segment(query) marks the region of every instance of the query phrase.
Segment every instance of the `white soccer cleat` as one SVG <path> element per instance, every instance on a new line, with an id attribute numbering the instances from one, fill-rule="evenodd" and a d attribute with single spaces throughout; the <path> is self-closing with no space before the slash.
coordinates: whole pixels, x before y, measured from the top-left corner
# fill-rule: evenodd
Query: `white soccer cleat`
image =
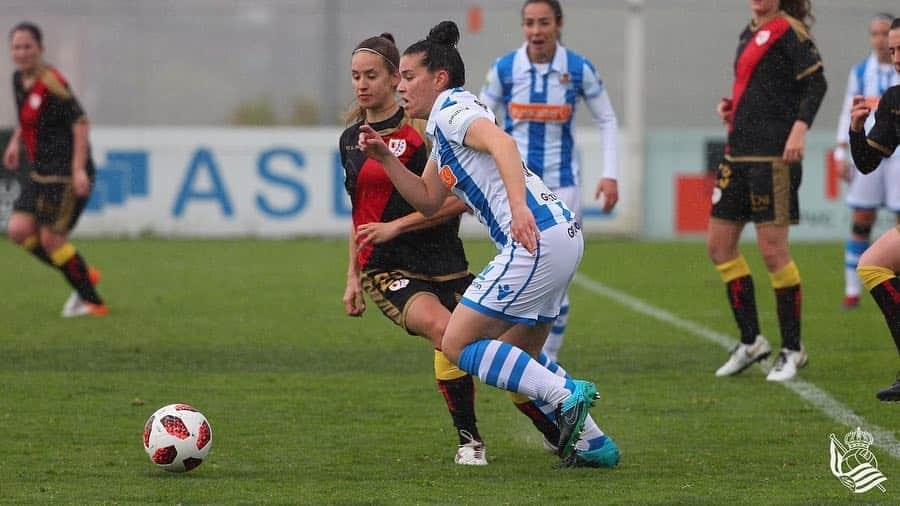
<path id="1" fill-rule="evenodd" d="M 66 318 L 81 316 L 87 314 L 87 309 L 83 301 L 79 296 L 77 291 L 73 291 L 65 302 L 61 313 L 61 317 Z"/>
<path id="2" fill-rule="evenodd" d="M 749 345 L 740 343 L 732 349 L 731 354 L 727 362 L 716 371 L 715 375 L 719 377 L 735 375 L 741 372 L 751 365 L 768 357 L 771 352 L 771 348 L 765 337 L 761 335 L 757 335 L 753 344 Z"/>
<path id="3" fill-rule="evenodd" d="M 467 431 L 459 431 L 462 436 L 468 439 L 468 442 L 459 446 L 455 458 L 455 463 L 462 465 L 479 466 L 484 466 L 488 464 L 486 457 L 486 451 L 483 443 L 472 438 Z"/>
<path id="4" fill-rule="evenodd" d="M 783 348 L 776 359 L 774 365 L 768 374 L 766 379 L 769 381 L 783 382 L 791 379 L 797 374 L 798 369 L 804 367 L 808 362 L 808 356 L 801 344 L 801 349 L 798 351 Z"/>

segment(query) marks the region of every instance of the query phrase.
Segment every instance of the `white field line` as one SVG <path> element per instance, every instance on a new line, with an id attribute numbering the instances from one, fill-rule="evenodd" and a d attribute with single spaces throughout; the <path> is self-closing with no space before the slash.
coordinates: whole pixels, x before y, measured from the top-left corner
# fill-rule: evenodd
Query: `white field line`
<path id="1" fill-rule="evenodd" d="M 729 351 L 736 343 L 735 339 L 692 321 L 680 317 L 670 312 L 580 274 L 576 274 L 573 283 L 595 294 L 606 297 L 636 312 L 653 318 L 719 345 Z M 811 383 L 798 378 L 782 383 L 781 384 L 837 422 L 851 428 L 861 427 L 872 434 L 875 440 L 874 445 L 888 452 L 891 456 L 900 459 L 900 444 L 891 431 L 872 425 L 823 390 Z M 710 380 L 713 381 L 713 375 L 710 371 Z"/>

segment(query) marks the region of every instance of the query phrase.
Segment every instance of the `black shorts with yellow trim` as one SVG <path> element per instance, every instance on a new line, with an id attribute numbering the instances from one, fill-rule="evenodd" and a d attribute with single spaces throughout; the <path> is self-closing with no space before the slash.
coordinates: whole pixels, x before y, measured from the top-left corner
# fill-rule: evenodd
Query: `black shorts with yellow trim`
<path id="1" fill-rule="evenodd" d="M 90 197 L 79 197 L 75 195 L 74 189 L 70 178 L 62 176 L 43 176 L 33 173 L 30 177 L 26 178 L 20 195 L 14 204 L 13 211 L 25 213 L 33 215 L 37 223 L 42 226 L 48 226 L 56 233 L 68 233 L 75 227 Z"/>
<path id="2" fill-rule="evenodd" d="M 798 163 L 790 164 L 777 157 L 734 157 L 726 156 L 718 168 L 716 185 L 713 191 L 711 216 L 718 219 L 741 223 L 752 222 L 758 224 L 788 225 L 799 223 L 799 202 L 798 193 L 802 178 L 802 165 Z"/>
<path id="3" fill-rule="evenodd" d="M 463 272 L 435 277 L 398 270 L 369 270 L 361 274 L 361 287 L 376 304 L 383 313 L 396 324 L 414 335 L 406 326 L 406 315 L 412 301 L 421 296 L 435 296 L 445 308 L 452 312 L 468 287 L 475 278 L 470 272 Z"/>

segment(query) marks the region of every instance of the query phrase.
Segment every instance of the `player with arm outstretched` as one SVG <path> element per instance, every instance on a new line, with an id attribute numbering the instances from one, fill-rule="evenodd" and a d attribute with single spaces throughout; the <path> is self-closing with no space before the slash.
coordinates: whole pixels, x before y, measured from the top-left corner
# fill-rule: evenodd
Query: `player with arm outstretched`
<path id="1" fill-rule="evenodd" d="M 612 466 L 618 462 L 619 450 L 587 414 L 597 394 L 594 384 L 572 379 L 551 362 L 535 360 L 560 309 L 563 296 L 583 254 L 583 237 L 570 209 L 523 164 L 513 139 L 496 126 L 493 115 L 475 96 L 461 88 L 465 82 L 465 66 L 455 46 L 460 34 L 454 22 L 445 21 L 433 27 L 427 38 L 408 47 L 401 59 L 399 92 L 410 117 L 428 119 L 426 131 L 434 146 L 422 176 L 408 172 L 374 129 L 362 126 L 358 145 L 369 156 L 380 162 L 396 187 L 408 202 L 425 215 L 436 213 L 451 191 L 471 208 L 500 251 L 468 287 L 460 303 L 452 313 L 442 340 L 442 350 L 457 366 L 493 386 L 518 393 L 546 404 L 553 410 L 559 434 L 555 445 L 564 465 Z"/>
<path id="2" fill-rule="evenodd" d="M 354 123 L 341 134 L 339 146 L 342 165 L 345 171 L 345 188 L 351 198 L 353 223 L 349 234 L 347 283 L 343 301 L 348 316 L 361 316 L 366 309 L 363 292 L 367 293 L 385 315 L 409 333 L 427 338 L 434 348 L 434 370 L 439 389 L 444 396 L 459 439 L 454 462 L 465 465 L 487 465 L 483 441 L 477 427 L 474 404 L 474 383 L 471 376 L 453 365 L 441 351 L 441 338 L 452 310 L 472 279 L 462 243 L 458 236 L 460 214 L 467 209 L 457 198 L 448 198 L 434 215 L 426 217 L 412 208 L 396 190 L 379 162 L 366 156 L 358 147 L 359 131 L 364 125 L 376 132 L 409 172 L 420 175 L 428 159 L 429 147 L 424 133 L 425 121 L 410 118 L 396 100 L 395 93 L 399 78 L 398 68 L 400 56 L 390 33 L 363 40 L 354 50 L 351 61 L 351 74 L 357 105 L 349 119 Z"/>

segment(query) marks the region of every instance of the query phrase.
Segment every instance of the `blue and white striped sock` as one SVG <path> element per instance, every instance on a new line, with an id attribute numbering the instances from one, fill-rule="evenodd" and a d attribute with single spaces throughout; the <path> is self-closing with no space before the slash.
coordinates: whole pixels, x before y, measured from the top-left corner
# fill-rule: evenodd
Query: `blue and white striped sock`
<path id="1" fill-rule="evenodd" d="M 845 247 L 845 295 L 850 296 L 859 296 L 861 292 L 861 282 L 856 271 L 860 257 L 866 250 L 869 246 L 869 240 L 856 240 L 851 238 L 847 240 Z"/>
<path id="2" fill-rule="evenodd" d="M 556 361 L 563 342 L 568 319 L 569 309 L 569 303 L 568 294 L 566 294 L 558 316 L 554 323 L 542 349 L 542 353 L 548 356 L 551 360 Z"/>
<path id="3" fill-rule="evenodd" d="M 553 373 L 533 359 L 525 352 L 516 346 L 496 340 L 484 339 L 467 345 L 461 353 L 457 366 L 464 371 L 477 376 L 485 383 L 503 389 L 520 393 L 533 399 L 539 399 L 553 406 L 560 404 L 576 389 L 571 379 Z"/>
<path id="4" fill-rule="evenodd" d="M 582 451 L 592 450 L 601 447 L 605 442 L 606 438 L 605 434 L 599 427 L 589 414 L 585 422 L 581 438 L 577 441 L 575 446 L 577 450 Z M 570 378 L 568 374 L 563 367 L 549 359 L 543 352 L 537 359 L 539 363 L 555 374 L 566 378 Z M 555 407 L 543 402 L 539 400 L 534 400 L 533 402 L 550 420 L 555 422 L 556 418 Z"/>

